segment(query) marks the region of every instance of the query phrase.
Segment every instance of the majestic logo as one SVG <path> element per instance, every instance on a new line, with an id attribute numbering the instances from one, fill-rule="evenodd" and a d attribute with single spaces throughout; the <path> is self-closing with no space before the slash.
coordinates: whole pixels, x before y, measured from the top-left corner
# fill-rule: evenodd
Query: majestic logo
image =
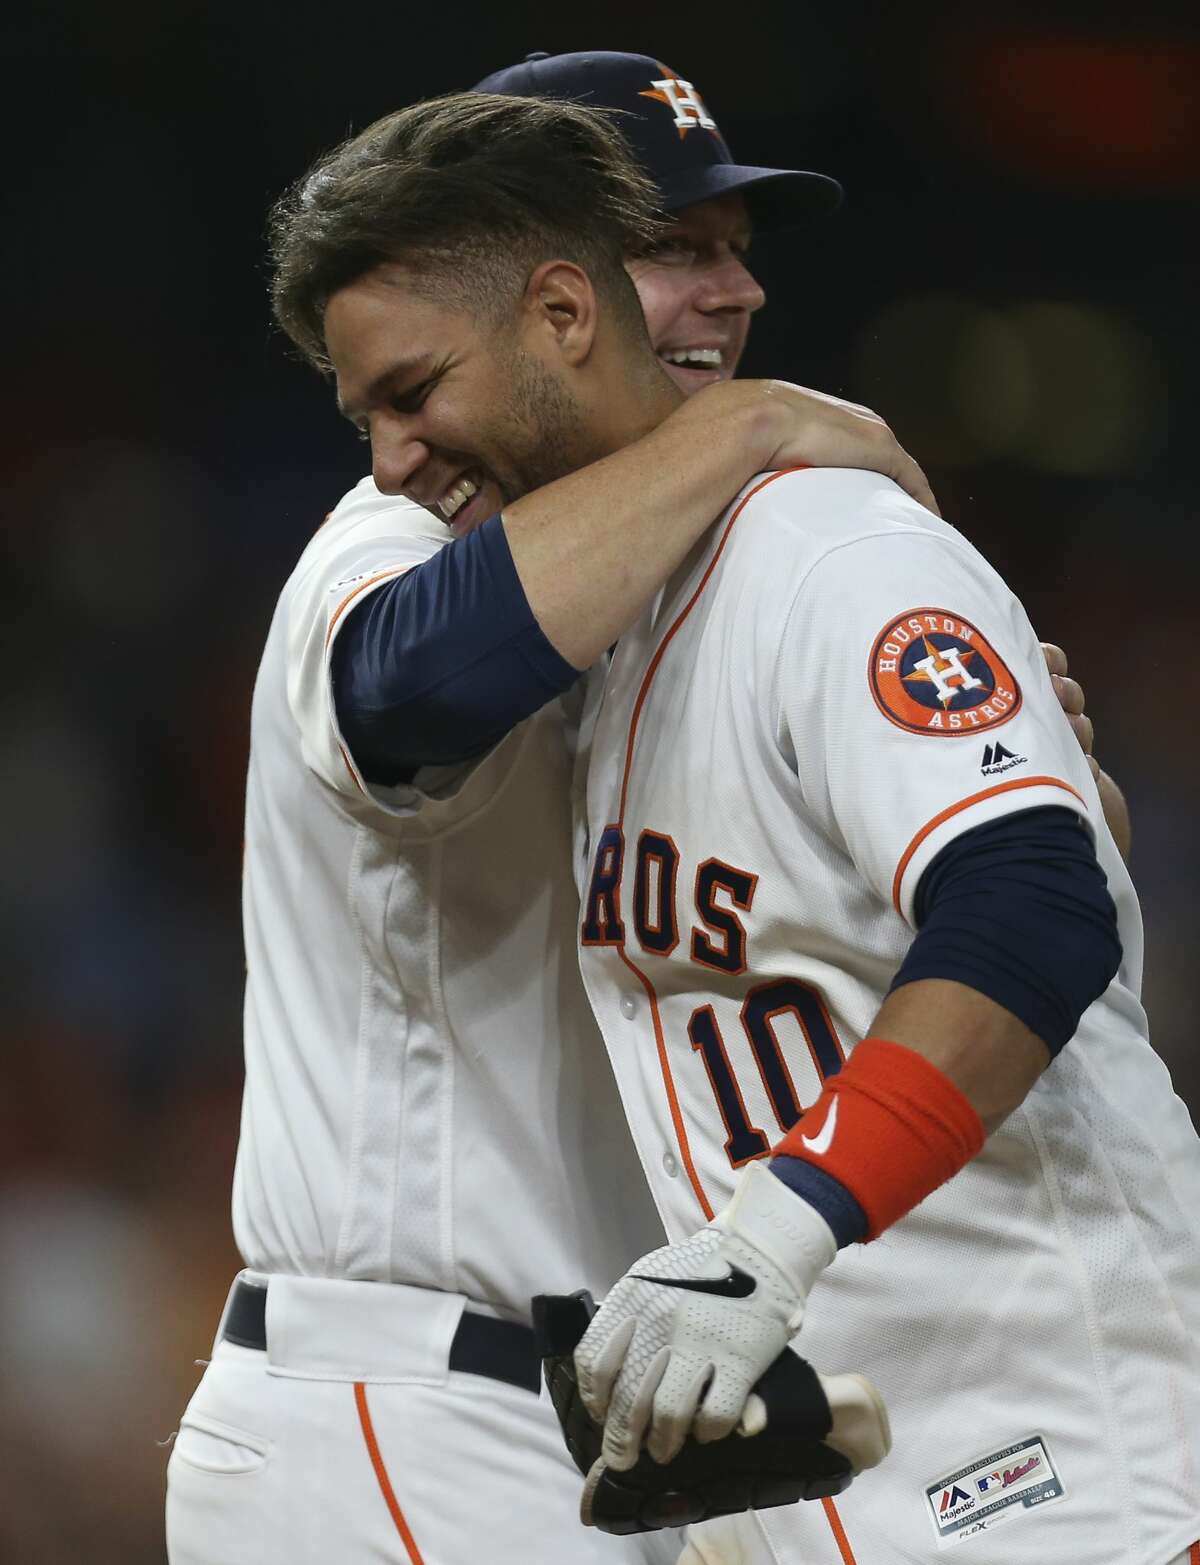
<path id="1" fill-rule="evenodd" d="M 995 650 L 972 624 L 942 609 L 919 608 L 907 612 L 885 626 L 876 639 L 869 658 L 868 679 L 877 708 L 895 725 L 910 732 L 956 738 L 1007 721 L 1019 711 L 1022 699 L 1016 679 Z"/>
<path id="2" fill-rule="evenodd" d="M 652 1278 L 633 1273 L 638 1279 L 664 1286 L 729 1298 L 746 1298 L 754 1293 L 757 1285 L 754 1277 L 731 1263 L 728 1275 L 719 1279 L 675 1278 Z"/>
<path id="3" fill-rule="evenodd" d="M 801 1134 L 801 1142 L 808 1150 L 819 1156 L 824 1155 L 829 1149 L 835 1132 L 839 1100 L 835 1095 L 827 1112 L 825 1120 L 819 1133 L 811 1138 Z"/>
<path id="4" fill-rule="evenodd" d="M 953 1487 L 944 1491 L 942 1497 L 939 1509 L 939 1514 L 944 1514 L 963 1504 L 970 1506 L 974 1504 L 972 1497 L 956 1484 Z"/>
<path id="5" fill-rule="evenodd" d="M 997 742 L 994 746 L 990 744 L 985 746 L 981 767 L 981 774 L 987 776 L 998 774 L 1027 763 L 1027 757 L 1016 755 Z"/>
<path id="6" fill-rule="evenodd" d="M 640 91 L 639 95 L 664 103 L 672 110 L 680 139 L 684 138 L 689 131 L 698 127 L 713 132 L 718 132 L 718 127 L 692 83 L 674 75 L 659 63 L 663 78 L 653 81 L 651 90 Z"/>
<path id="7" fill-rule="evenodd" d="M 1008 1488 L 1012 1485 L 1021 1481 L 1041 1465 L 1041 1458 L 1035 1453 L 1028 1460 L 1013 1467 L 994 1471 L 977 1479 L 976 1486 L 981 1494 L 989 1494 Z"/>

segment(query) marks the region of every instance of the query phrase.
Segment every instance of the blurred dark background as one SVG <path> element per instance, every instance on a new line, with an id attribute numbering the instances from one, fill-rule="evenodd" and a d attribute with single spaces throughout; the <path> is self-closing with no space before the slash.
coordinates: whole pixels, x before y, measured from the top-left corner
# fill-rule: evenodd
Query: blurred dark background
<path id="1" fill-rule="evenodd" d="M 622 48 L 648 52 L 696 83 L 742 160 L 819 169 L 843 179 L 849 204 L 826 228 L 761 247 L 755 262 L 769 294 L 744 369 L 792 378 L 873 404 L 927 466 L 945 513 L 990 555 L 1086 686 L 1100 758 L 1128 792 L 1147 933 L 1146 1006 L 1181 1095 L 1200 1105 L 1192 1000 L 1197 876 L 1197 509 L 1189 467 L 1198 411 L 1194 225 L 1200 170 L 1200 38 L 1175 8 L 1012 6 L 803 7 L 784 0 L 700 0 L 687 8 L 484 6 L 180 4 L 41 10 L 8 25 L 11 126 L 4 143 L 8 372 L 0 392 L 8 460 L 2 531 L 10 678 L 4 696 L 3 1078 L 0 1087 L 0 1561 L 23 1565 L 161 1565 L 162 1450 L 206 1352 L 235 1259 L 226 1215 L 240 1095 L 240 840 L 249 694 L 275 595 L 308 536 L 365 464 L 323 385 L 287 358 L 265 309 L 262 231 L 266 204 L 318 151 L 403 101 L 463 86 L 532 49 Z"/>

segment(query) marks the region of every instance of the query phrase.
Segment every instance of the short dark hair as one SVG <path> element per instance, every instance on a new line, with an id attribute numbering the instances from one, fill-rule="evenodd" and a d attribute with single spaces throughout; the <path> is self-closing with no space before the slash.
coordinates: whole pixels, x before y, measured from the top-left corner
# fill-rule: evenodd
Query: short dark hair
<path id="1" fill-rule="evenodd" d="M 639 301 L 622 263 L 627 255 L 642 252 L 665 232 L 656 188 L 639 168 L 615 124 L 615 114 L 571 102 L 462 92 L 428 100 L 392 113 L 324 156 L 275 205 L 270 216 L 271 296 L 276 321 L 311 363 L 329 370 L 322 320 L 329 297 L 385 262 L 400 262 L 435 293 L 452 295 L 487 317 L 498 319 L 518 301 L 530 273 L 544 260 L 561 257 L 583 267 L 629 328 L 645 332 Z"/>

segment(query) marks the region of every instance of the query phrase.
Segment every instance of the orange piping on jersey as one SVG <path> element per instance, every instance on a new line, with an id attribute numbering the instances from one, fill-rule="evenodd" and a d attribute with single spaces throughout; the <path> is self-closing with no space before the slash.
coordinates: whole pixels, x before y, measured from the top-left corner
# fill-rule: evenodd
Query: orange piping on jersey
<path id="1" fill-rule="evenodd" d="M 669 1064 L 656 993 L 652 983 L 628 956 L 623 946 L 619 946 L 617 953 L 639 980 L 645 989 L 649 1000 L 661 1073 L 679 1149 L 691 1185 L 707 1221 L 711 1221 L 715 1213 L 698 1178 L 690 1150 L 690 1145 L 677 1097 Z"/>
<path id="2" fill-rule="evenodd" d="M 957 802 L 938 814 L 916 833 L 899 861 L 893 881 L 893 904 L 900 913 L 900 893 L 903 877 L 914 854 L 920 845 L 936 828 L 956 814 L 985 799 L 1011 790 L 1041 786 L 1058 787 L 1071 794 L 1087 807 L 1086 801 L 1076 789 L 1060 779 L 1048 776 L 1032 776 L 995 785 Z"/>
<path id="3" fill-rule="evenodd" d="M 622 832 L 635 738 L 642 709 L 651 683 L 668 645 L 689 614 L 703 592 L 721 555 L 735 523 L 748 501 L 769 484 L 789 472 L 802 470 L 809 464 L 801 464 L 794 468 L 771 474 L 749 491 L 731 515 L 716 549 L 695 591 L 659 644 L 645 672 L 630 720 L 617 823 Z M 621 958 L 640 981 L 648 994 L 661 1073 L 681 1157 L 691 1185 L 706 1219 L 710 1221 L 715 1212 L 700 1182 L 696 1171 L 671 1072 L 654 986 L 630 958 L 623 945 L 617 948 Z"/>
<path id="4" fill-rule="evenodd" d="M 352 764 L 349 756 L 344 746 L 339 742 L 339 749 L 347 769 L 358 790 L 366 796 L 365 792 Z"/>
<path id="5" fill-rule="evenodd" d="M 623 826 L 625 805 L 636 733 L 643 705 L 653 678 L 667 647 L 692 610 L 708 583 L 736 522 L 746 504 L 768 485 L 791 472 L 804 470 L 810 464 L 799 464 L 792 468 L 770 474 L 747 493 L 731 515 L 716 549 L 694 593 L 677 617 L 656 650 L 646 670 L 630 721 L 625 767 L 623 773 L 618 822 Z"/>
<path id="6" fill-rule="evenodd" d="M 413 566 L 407 565 L 402 567 L 394 568 L 374 574 L 354 588 L 341 602 L 334 612 L 330 620 L 325 641 L 326 649 L 329 645 L 335 626 L 343 613 L 354 599 L 369 588 L 380 582 L 406 573 Z"/>
<path id="7" fill-rule="evenodd" d="M 383 1498 L 408 1554 L 410 1565 L 424 1565 L 423 1557 L 413 1537 L 398 1503 L 379 1449 L 367 1403 L 365 1383 L 357 1381 L 354 1385 L 354 1394 L 360 1422 L 368 1451 Z"/>
<path id="8" fill-rule="evenodd" d="M 1200 1565 L 1200 1540 L 1192 1545 L 1189 1551 L 1189 1565 Z"/>
<path id="9" fill-rule="evenodd" d="M 825 1511 L 826 1517 L 838 1547 L 843 1565 L 856 1565 L 856 1561 L 839 1514 L 832 1498 L 822 1498 L 821 1503 Z"/>

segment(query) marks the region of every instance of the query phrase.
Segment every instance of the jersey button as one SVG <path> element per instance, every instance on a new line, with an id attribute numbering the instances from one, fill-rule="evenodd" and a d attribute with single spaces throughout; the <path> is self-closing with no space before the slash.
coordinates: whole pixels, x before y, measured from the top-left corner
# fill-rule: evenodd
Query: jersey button
<path id="1" fill-rule="evenodd" d="M 635 1000 L 629 996 L 624 996 L 620 1002 L 620 1011 L 626 1019 L 631 1019 L 636 1015 L 637 1007 Z"/>
<path id="2" fill-rule="evenodd" d="M 670 1151 L 666 1151 L 663 1155 L 662 1162 L 664 1170 L 668 1177 L 673 1178 L 677 1177 L 679 1169 L 677 1160 Z"/>

